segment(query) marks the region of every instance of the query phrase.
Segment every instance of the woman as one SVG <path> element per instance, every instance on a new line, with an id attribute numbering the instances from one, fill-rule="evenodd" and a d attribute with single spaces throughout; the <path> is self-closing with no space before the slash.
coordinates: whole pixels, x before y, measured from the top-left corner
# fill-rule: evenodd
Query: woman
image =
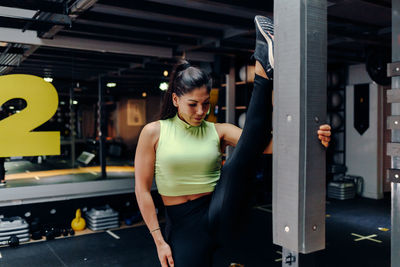
<path id="1" fill-rule="evenodd" d="M 247 120 L 243 130 L 231 124 L 215 124 L 204 121 L 209 105 L 211 82 L 209 76 L 201 70 L 192 66 L 186 61 L 180 61 L 173 71 L 162 109 L 161 120 L 145 125 L 140 135 L 135 158 L 135 191 L 138 203 L 144 219 L 156 244 L 158 256 L 162 266 L 211 266 L 213 254 L 220 240 L 230 234 L 233 226 L 231 222 L 235 220 L 246 205 L 246 200 L 249 190 L 249 181 L 255 170 L 254 162 L 263 153 L 271 153 L 272 107 L 273 45 L 273 25 L 271 20 L 257 15 L 255 19 L 257 40 L 254 56 L 256 60 L 254 89 L 247 113 Z M 166 209 L 166 240 L 162 235 L 158 222 L 154 204 L 150 191 L 153 180 L 155 175 L 158 190 Z M 330 139 L 330 127 L 323 124 L 318 132 L 321 141 L 326 147 Z M 229 145 L 237 148 L 221 169 L 221 153 Z"/>

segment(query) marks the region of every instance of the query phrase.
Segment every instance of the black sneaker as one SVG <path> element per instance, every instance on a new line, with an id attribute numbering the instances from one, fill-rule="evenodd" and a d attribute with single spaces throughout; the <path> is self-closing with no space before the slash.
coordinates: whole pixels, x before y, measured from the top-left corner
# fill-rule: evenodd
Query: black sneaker
<path id="1" fill-rule="evenodd" d="M 0 181 L 0 187 L 5 186 L 6 185 L 6 181 L 5 180 L 1 180 L 3 181 Z"/>
<path id="2" fill-rule="evenodd" d="M 269 18 L 263 16 L 257 15 L 254 20 L 256 27 L 256 45 L 254 55 L 253 55 L 256 60 L 260 62 L 264 69 L 269 79 L 273 79 L 274 58 L 273 53 L 274 46 L 274 42 L 273 38 L 274 32 L 273 20 Z"/>

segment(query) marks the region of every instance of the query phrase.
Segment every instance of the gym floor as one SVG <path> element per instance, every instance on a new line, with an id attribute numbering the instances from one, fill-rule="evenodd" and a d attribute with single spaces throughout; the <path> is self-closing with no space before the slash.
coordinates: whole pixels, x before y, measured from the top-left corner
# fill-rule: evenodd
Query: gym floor
<path id="1" fill-rule="evenodd" d="M 8 267 L 29 266 L 141 266 L 149 267 L 159 265 L 154 245 L 145 225 L 131 228 L 112 230 L 111 234 L 104 232 L 58 239 L 49 241 L 23 244 L 16 248 L 6 247 L 0 248 L 0 266 Z M 330 199 L 327 203 L 326 234 L 326 249 L 315 254 L 316 267 L 346 266 L 381 267 L 390 266 L 390 196 L 386 195 L 383 200 L 373 200 L 361 198 L 343 201 Z M 272 244 L 272 220 L 271 205 L 254 206 L 246 228 L 229 248 L 220 249 L 215 257 L 214 266 L 228 266 L 232 262 L 237 262 L 243 264 L 247 267 L 282 266 L 280 247 Z"/>
<path id="2" fill-rule="evenodd" d="M 55 184 L 81 182 L 88 181 L 101 180 L 101 170 L 99 166 L 72 168 L 70 162 L 65 160 L 52 160 L 51 158 L 44 161 L 41 165 L 28 160 L 20 160 L 7 162 L 5 163 L 7 187 L 13 187 L 30 186 L 48 184 Z M 121 160 L 109 160 L 107 163 L 107 179 L 119 178 L 130 178 L 134 177 L 134 169 L 132 160 Z"/>

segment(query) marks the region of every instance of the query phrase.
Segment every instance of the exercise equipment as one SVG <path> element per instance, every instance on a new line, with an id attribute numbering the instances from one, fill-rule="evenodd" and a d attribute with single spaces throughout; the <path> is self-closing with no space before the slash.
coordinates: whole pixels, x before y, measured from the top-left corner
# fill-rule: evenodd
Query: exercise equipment
<path id="1" fill-rule="evenodd" d="M 2 216 L 0 219 L 0 243 L 6 245 L 18 246 L 20 242 L 25 242 L 29 241 L 29 225 L 26 220 L 18 216 L 7 218 Z"/>
<path id="2" fill-rule="evenodd" d="M 42 238 L 42 233 L 39 229 L 39 231 L 32 232 L 31 235 L 31 239 L 36 240 L 41 240 Z"/>
<path id="3" fill-rule="evenodd" d="M 343 125 L 343 117 L 338 113 L 329 113 L 327 119 L 328 119 L 327 123 L 331 125 L 332 129 L 332 130 L 336 130 L 340 129 Z"/>
<path id="4" fill-rule="evenodd" d="M 341 94 L 338 92 L 331 92 L 329 100 L 330 107 L 333 108 L 340 108 L 343 102 L 343 98 Z"/>
<path id="5" fill-rule="evenodd" d="M 75 231 L 80 231 L 84 229 L 85 229 L 86 225 L 86 221 L 81 216 L 81 211 L 82 210 L 78 209 L 76 211 L 76 217 L 72 220 L 71 224 L 71 228 Z"/>
<path id="6" fill-rule="evenodd" d="M 75 231 L 73 229 L 69 228 L 68 231 L 68 232 L 70 236 L 74 236 L 75 235 Z"/>
<path id="7" fill-rule="evenodd" d="M 330 182 L 328 185 L 328 197 L 331 198 L 338 199 L 342 200 L 355 198 L 357 190 L 356 185 L 353 180 L 342 178 L 335 181 Z"/>
<path id="8" fill-rule="evenodd" d="M 127 225 L 131 225 L 138 222 L 142 220 L 142 216 L 140 212 L 141 211 L 138 211 L 132 214 L 127 215 L 124 220 L 125 224 Z"/>
<path id="9" fill-rule="evenodd" d="M 17 247 L 19 244 L 19 238 L 15 235 L 11 235 L 8 241 L 9 246 L 12 247 Z"/>
<path id="10" fill-rule="evenodd" d="M 242 66 L 239 71 L 239 77 L 241 81 L 252 82 L 254 82 L 255 72 L 255 66 L 251 65 L 247 66 Z"/>
<path id="11" fill-rule="evenodd" d="M 334 71 L 332 72 L 330 72 L 330 76 L 331 86 L 334 87 L 338 87 L 340 84 L 340 77 L 338 73 Z"/>
<path id="12" fill-rule="evenodd" d="M 86 217 L 88 225 L 88 228 L 92 230 L 103 230 L 108 229 L 115 228 L 119 227 L 119 213 L 111 208 L 108 204 L 104 206 L 98 207 L 93 208 L 87 212 L 85 217 Z"/>
<path id="13" fill-rule="evenodd" d="M 372 80 L 381 85 L 390 85 L 391 81 L 391 77 L 387 77 L 387 64 L 391 61 L 390 58 L 390 53 L 385 52 L 380 49 L 372 50 L 370 50 L 367 56 L 366 65 L 366 69 L 368 73 Z"/>
<path id="14" fill-rule="evenodd" d="M 85 165 L 87 165 L 92 161 L 95 156 L 95 154 L 85 151 L 83 151 L 79 157 L 78 156 L 77 161 Z"/>
<path id="15" fill-rule="evenodd" d="M 238 123 L 239 127 L 243 129 L 244 125 L 245 125 L 246 117 L 246 112 L 245 112 L 241 114 L 238 119 Z"/>
<path id="16" fill-rule="evenodd" d="M 210 106 L 209 113 L 207 119 L 207 121 L 216 123 L 217 122 L 217 118 L 218 110 L 217 106 L 219 94 L 219 90 L 214 88 L 210 90 L 210 100 L 209 98 Z"/>

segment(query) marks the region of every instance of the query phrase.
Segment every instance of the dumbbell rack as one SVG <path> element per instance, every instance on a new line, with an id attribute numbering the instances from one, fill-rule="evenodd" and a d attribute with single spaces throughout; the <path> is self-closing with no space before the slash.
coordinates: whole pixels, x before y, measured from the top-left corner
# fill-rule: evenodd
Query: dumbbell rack
<path id="1" fill-rule="evenodd" d="M 345 118 L 346 110 L 345 78 L 346 74 L 344 68 L 339 68 L 338 67 L 331 69 L 328 73 L 328 106 L 327 123 L 331 125 L 332 129 L 332 137 L 330 146 L 327 152 L 327 173 L 332 180 L 336 180 L 341 177 L 346 173 L 347 169 L 345 165 L 345 148 L 346 116 Z M 334 122 L 334 115 L 338 118 L 341 123 L 336 126 Z M 333 98 L 335 95 L 338 100 L 336 105 L 333 104 L 334 102 Z"/>

